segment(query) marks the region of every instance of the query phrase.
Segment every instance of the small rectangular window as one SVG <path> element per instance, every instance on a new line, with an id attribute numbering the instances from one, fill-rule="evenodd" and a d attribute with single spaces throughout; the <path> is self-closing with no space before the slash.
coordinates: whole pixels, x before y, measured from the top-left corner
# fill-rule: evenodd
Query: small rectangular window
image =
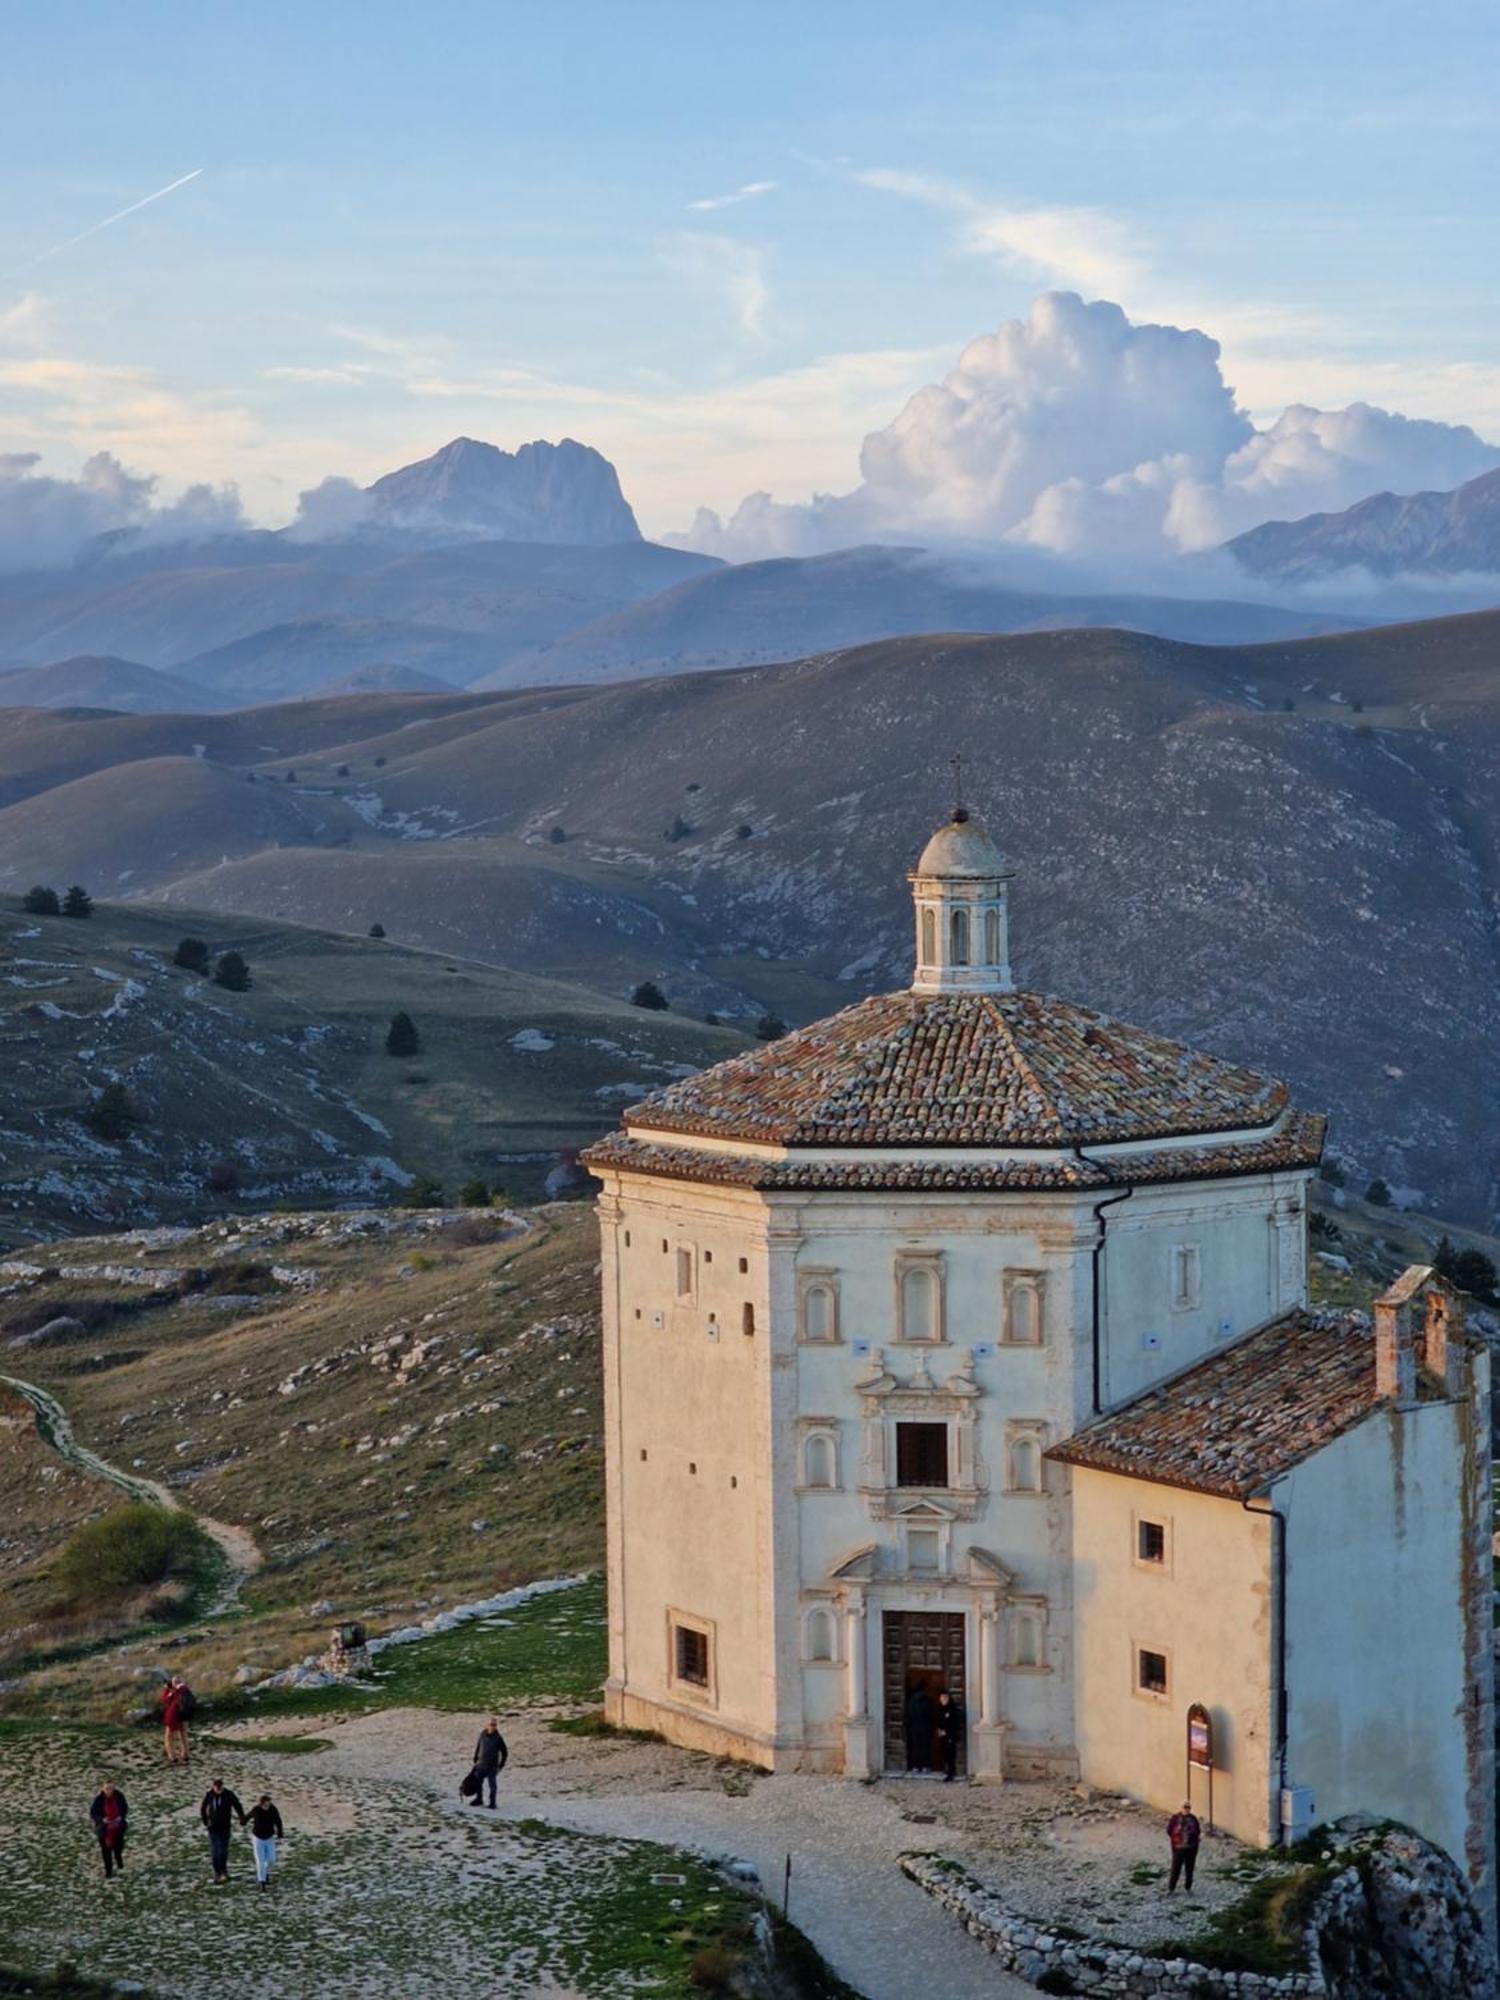
<path id="1" fill-rule="evenodd" d="M 907 1531 L 906 1542 L 909 1568 L 914 1571 L 935 1572 L 941 1567 L 941 1546 L 939 1534 L 934 1530 L 912 1529 Z"/>
<path id="2" fill-rule="evenodd" d="M 676 1287 L 679 1298 L 691 1297 L 694 1289 L 694 1259 L 692 1249 L 679 1247 L 676 1262 Z"/>
<path id="3" fill-rule="evenodd" d="M 753 1336 L 756 1330 L 755 1321 L 755 1309 L 753 1303 L 746 1301 L 742 1307 L 742 1333 L 747 1336 Z"/>
<path id="4" fill-rule="evenodd" d="M 624 1233 L 624 1243 L 625 1247 L 630 1248 L 632 1239 L 631 1232 L 628 1228 Z"/>
<path id="5" fill-rule="evenodd" d="M 1156 1651 L 1141 1649 L 1138 1654 L 1137 1682 L 1140 1690 L 1149 1694 L 1165 1696 L 1168 1690 L 1168 1665 L 1166 1656 Z"/>
<path id="6" fill-rule="evenodd" d="M 1137 1553 L 1139 1562 L 1159 1565 L 1165 1563 L 1166 1547 L 1166 1532 L 1163 1523 L 1142 1520 L 1137 1523 Z"/>
<path id="7" fill-rule="evenodd" d="M 948 1425 L 940 1422 L 901 1422 L 896 1425 L 897 1487 L 946 1487 L 948 1483 Z"/>
<path id="8" fill-rule="evenodd" d="M 674 1627 L 675 1679 L 705 1689 L 709 1683 L 709 1641 L 706 1633 L 678 1625 Z"/>
<path id="9" fill-rule="evenodd" d="M 742 1256 L 738 1261 L 739 1274 L 748 1274 L 748 1259 Z"/>
<path id="10" fill-rule="evenodd" d="M 1198 1245 L 1175 1245 L 1172 1254 L 1172 1296 L 1174 1308 L 1180 1310 L 1192 1309 L 1199 1305 L 1201 1297 L 1201 1260 Z"/>

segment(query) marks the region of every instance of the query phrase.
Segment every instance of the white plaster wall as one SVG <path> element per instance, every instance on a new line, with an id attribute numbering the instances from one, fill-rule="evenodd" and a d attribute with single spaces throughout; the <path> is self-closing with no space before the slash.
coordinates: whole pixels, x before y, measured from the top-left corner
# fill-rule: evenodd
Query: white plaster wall
<path id="1" fill-rule="evenodd" d="M 1269 1524 L 1232 1501 L 1084 1468 L 1072 1469 L 1075 1609 L 1077 1625 L 1076 1729 L 1081 1772 L 1086 1781 L 1171 1811 L 1184 1799 L 1186 1711 L 1194 1701 L 1209 1707 L 1215 1730 L 1214 1821 L 1242 1839 L 1264 1845 L 1272 1833 L 1273 1647 Z M 1140 1515 L 1168 1528 L 1168 1561 L 1162 1568 L 1137 1564 L 1135 1528 Z M 1142 1646 L 1167 1655 L 1170 1676 L 1165 1700 L 1137 1689 L 1137 1652 Z M 1195 1775 L 1194 1804 L 1206 1814 L 1207 1783 Z"/>
<path id="2" fill-rule="evenodd" d="M 1306 1301 L 1305 1173 L 1250 1177 L 1237 1181 L 1138 1188 L 1128 1200 L 1105 1211 L 1106 1238 L 1102 1261 L 1104 1340 L 1101 1406 L 1114 1408 L 1234 1338 Z M 1200 1303 L 1184 1310 L 1173 1305 L 1173 1250 L 1179 1243 L 1198 1246 L 1201 1270 Z"/>
<path id="3" fill-rule="evenodd" d="M 1363 1810 L 1395 1817 L 1445 1848 L 1466 1867 L 1465 1598 L 1487 1580 L 1466 1578 L 1464 1480 L 1466 1411 L 1461 1403 L 1430 1403 L 1406 1410 L 1384 1407 L 1276 1484 L 1272 1498 L 1288 1516 L 1287 1594 L 1290 1782 L 1314 1787 L 1319 1819 Z"/>

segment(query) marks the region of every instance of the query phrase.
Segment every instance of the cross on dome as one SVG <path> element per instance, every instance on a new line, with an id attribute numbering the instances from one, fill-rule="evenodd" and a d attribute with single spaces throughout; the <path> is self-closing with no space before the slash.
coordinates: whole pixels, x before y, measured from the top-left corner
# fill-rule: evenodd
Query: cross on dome
<path id="1" fill-rule="evenodd" d="M 911 990 L 920 994 L 1003 992 L 1013 990 L 1008 947 L 1008 889 L 1011 875 L 996 845 L 961 800 L 962 758 L 953 758 L 956 802 L 946 823 L 934 832 L 910 876 L 916 919 L 916 971 Z"/>

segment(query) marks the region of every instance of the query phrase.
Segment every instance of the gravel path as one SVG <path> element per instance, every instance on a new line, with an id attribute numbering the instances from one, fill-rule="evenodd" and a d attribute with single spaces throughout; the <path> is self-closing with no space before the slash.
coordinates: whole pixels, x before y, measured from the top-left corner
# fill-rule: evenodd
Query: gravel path
<path id="1" fill-rule="evenodd" d="M 915 1823 L 905 1815 L 926 1805 L 926 1790 L 893 1784 L 870 1787 L 811 1777 L 764 1777 L 655 1744 L 561 1736 L 530 1715 L 504 1723 L 513 1758 L 501 1791 L 501 1822 L 533 1816 L 576 1831 L 648 1839 L 750 1861 L 779 1898 L 787 1854 L 793 1857 L 790 1914 L 836 1970 L 868 2000 L 909 2000 L 920 1991 L 941 2000 L 1021 2000 L 1035 1989 L 1005 1973 L 932 1900 L 898 1873 L 897 1858 L 904 1850 L 956 1847 L 952 1827 Z M 334 1739 L 331 1750 L 298 1762 L 303 1782 L 321 1772 L 366 1784 L 422 1785 L 451 1801 L 473 1744 L 474 1719 L 408 1709 L 318 1724 Z M 245 1730 L 267 1735 L 277 1726 L 258 1722 Z"/>

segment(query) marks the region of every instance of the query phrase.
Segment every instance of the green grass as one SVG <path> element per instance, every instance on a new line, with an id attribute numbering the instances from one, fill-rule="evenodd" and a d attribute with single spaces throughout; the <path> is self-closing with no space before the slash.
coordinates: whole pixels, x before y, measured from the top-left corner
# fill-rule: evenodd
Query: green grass
<path id="1" fill-rule="evenodd" d="M 220 1719 L 239 1713 L 266 1717 L 368 1712 L 380 1708 L 415 1706 L 451 1711 L 504 1713 L 515 1704 L 542 1698 L 579 1702 L 597 1694 L 606 1670 L 603 1579 L 595 1576 L 572 1588 L 535 1598 L 507 1612 L 389 1650 L 377 1657 L 370 1678 L 376 1685 L 309 1689 L 268 1689 L 264 1693 L 216 1698 L 211 1712 Z"/>
<path id="2" fill-rule="evenodd" d="M 1156 1957 L 1190 1959 L 1216 1970 L 1248 1970 L 1276 1977 L 1305 1969 L 1306 1961 L 1303 1933 L 1313 1905 L 1338 1870 L 1334 1865 L 1317 1862 L 1289 1870 L 1278 1868 L 1261 1876 L 1237 1902 L 1208 1916 L 1198 1930 L 1141 1948 Z"/>

